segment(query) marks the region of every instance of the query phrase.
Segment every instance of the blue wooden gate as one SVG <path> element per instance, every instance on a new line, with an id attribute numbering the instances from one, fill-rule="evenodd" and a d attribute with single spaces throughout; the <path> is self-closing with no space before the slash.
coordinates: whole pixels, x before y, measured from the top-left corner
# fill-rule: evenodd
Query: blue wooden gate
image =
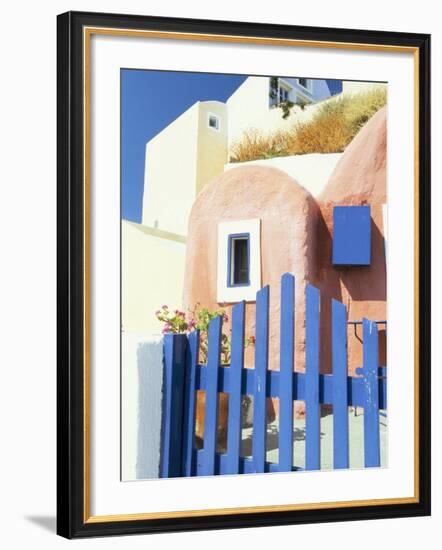
<path id="1" fill-rule="evenodd" d="M 333 468 L 349 468 L 349 431 L 348 406 L 362 407 L 364 411 L 364 453 L 365 467 L 380 467 L 380 445 L 379 410 L 387 408 L 386 393 L 386 368 L 378 366 L 378 330 L 376 321 L 362 319 L 363 367 L 357 370 L 358 376 L 348 377 L 347 360 L 347 315 L 345 306 L 340 301 L 332 300 L 332 374 L 320 374 L 320 291 L 312 285 L 306 285 L 306 352 L 305 373 L 294 372 L 295 281 L 291 274 L 285 273 L 281 280 L 280 345 L 280 371 L 268 370 L 269 348 L 269 286 L 262 288 L 256 295 L 256 336 L 254 369 L 244 368 L 245 302 L 237 303 L 232 311 L 231 358 L 230 365 L 221 365 L 222 318 L 218 317 L 211 321 L 208 332 L 208 364 L 199 364 L 199 331 L 184 335 L 166 335 L 164 340 L 165 374 L 161 477 L 294 471 L 301 469 L 293 466 L 293 400 L 306 401 L 305 470 L 320 470 L 320 404 L 333 405 Z M 279 397 L 279 463 L 266 462 L 266 398 Z M 251 458 L 240 457 L 241 431 L 241 404 L 243 395 L 253 395 L 253 433 Z M 216 453 L 218 414 L 218 395 L 221 391 L 229 394 L 227 444 L 227 453 Z M 205 390 L 204 445 L 202 449 L 195 449 L 195 423 L 197 390 Z"/>

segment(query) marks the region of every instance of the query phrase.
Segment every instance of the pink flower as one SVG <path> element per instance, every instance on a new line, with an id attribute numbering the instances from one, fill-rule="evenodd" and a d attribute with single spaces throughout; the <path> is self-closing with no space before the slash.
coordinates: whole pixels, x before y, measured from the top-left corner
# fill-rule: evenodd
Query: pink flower
<path id="1" fill-rule="evenodd" d="M 161 314 L 161 310 L 157 310 L 155 313 L 156 317 L 157 316 Z"/>
<path id="2" fill-rule="evenodd" d="M 191 329 L 193 329 L 196 325 L 196 321 L 193 319 L 191 319 L 188 324 L 188 328 Z"/>
<path id="3" fill-rule="evenodd" d="M 162 331 L 163 333 L 167 333 L 171 332 L 172 326 L 170 323 L 166 323 L 164 326 L 163 330 Z"/>
<path id="4" fill-rule="evenodd" d="M 168 308 L 168 306 L 166 305 L 162 305 L 162 309 L 167 310 Z"/>
<path id="5" fill-rule="evenodd" d="M 229 316 L 225 313 L 224 312 L 223 319 L 226 323 L 227 322 L 229 321 Z"/>

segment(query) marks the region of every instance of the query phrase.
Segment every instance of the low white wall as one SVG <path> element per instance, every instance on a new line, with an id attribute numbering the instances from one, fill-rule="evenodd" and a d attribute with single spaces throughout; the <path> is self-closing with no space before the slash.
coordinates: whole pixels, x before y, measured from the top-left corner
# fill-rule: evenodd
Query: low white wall
<path id="1" fill-rule="evenodd" d="M 242 166 L 256 165 L 259 166 L 269 166 L 280 169 L 288 174 L 307 190 L 315 197 L 319 195 L 325 187 L 337 163 L 342 155 L 342 153 L 324 154 L 315 153 L 315 154 L 298 155 L 251 161 L 239 163 L 229 163 L 225 165 L 225 170 Z"/>
<path id="2" fill-rule="evenodd" d="M 165 233 L 139 224 L 122 220 L 122 327 L 127 332 L 150 335 L 161 332 L 162 324 L 156 319 L 155 312 L 165 303 L 173 310 L 182 307 L 182 293 L 184 276 L 185 254 L 185 243 L 183 238 L 179 236 Z"/>
<path id="3" fill-rule="evenodd" d="M 121 395 L 121 439 L 122 481 L 128 481 L 138 479 L 158 478 L 161 455 L 161 436 L 163 381 L 163 337 L 159 335 L 153 335 L 149 337 L 123 332 L 122 336 Z"/>

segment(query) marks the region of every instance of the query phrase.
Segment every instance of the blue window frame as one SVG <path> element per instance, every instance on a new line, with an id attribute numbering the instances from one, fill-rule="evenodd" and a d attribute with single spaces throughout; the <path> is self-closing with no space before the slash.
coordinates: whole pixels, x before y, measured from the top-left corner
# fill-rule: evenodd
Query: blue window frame
<path id="1" fill-rule="evenodd" d="M 228 238 L 228 253 L 227 276 L 227 287 L 250 286 L 250 233 L 242 233 L 240 234 L 231 234 Z"/>

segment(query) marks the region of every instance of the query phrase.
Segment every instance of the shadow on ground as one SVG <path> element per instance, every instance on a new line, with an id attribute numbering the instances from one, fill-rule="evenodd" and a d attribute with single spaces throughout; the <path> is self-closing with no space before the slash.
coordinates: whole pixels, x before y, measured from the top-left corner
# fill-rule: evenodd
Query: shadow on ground
<path id="1" fill-rule="evenodd" d="M 25 519 L 47 531 L 54 533 L 56 532 L 56 520 L 55 516 L 25 516 Z"/>
<path id="2" fill-rule="evenodd" d="M 269 451 L 274 450 L 279 448 L 279 429 L 275 426 L 269 426 L 267 430 L 266 441 L 266 450 Z M 251 456 L 252 452 L 252 446 L 253 436 L 251 432 L 241 442 L 241 456 Z M 306 433 L 305 427 L 301 428 L 295 428 L 293 432 L 293 441 L 305 441 Z M 321 439 L 325 434 L 321 432 Z"/>

